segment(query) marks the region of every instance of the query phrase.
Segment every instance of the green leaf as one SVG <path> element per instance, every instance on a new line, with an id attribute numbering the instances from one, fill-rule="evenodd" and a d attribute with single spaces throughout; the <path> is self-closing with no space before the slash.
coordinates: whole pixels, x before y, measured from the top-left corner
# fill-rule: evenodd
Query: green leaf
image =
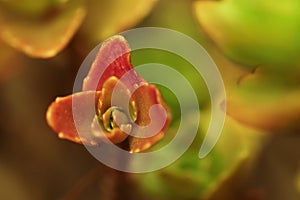
<path id="1" fill-rule="evenodd" d="M 274 2 L 269 0 L 265 1 L 255 0 L 250 1 L 242 0 L 227 0 L 225 1 L 195 1 L 194 6 L 195 15 L 201 26 L 208 35 L 225 54 L 232 59 L 242 64 L 251 66 L 260 65 L 284 69 L 298 67 L 300 59 L 298 53 L 300 50 L 300 11 L 300 2 L 296 0 L 278 1 L 274 6 Z"/>

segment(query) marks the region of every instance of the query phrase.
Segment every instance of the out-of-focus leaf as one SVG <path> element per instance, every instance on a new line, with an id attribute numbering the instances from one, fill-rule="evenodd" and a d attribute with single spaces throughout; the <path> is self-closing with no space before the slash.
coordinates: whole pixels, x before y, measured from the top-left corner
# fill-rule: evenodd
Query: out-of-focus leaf
<path id="1" fill-rule="evenodd" d="M 300 36 L 300 2 L 296 0 L 290 0 L 277 2 L 274 6 L 274 2 L 269 0 L 265 1 L 255 0 L 250 1 L 240 0 L 228 0 L 224 1 L 195 1 L 194 6 L 195 14 L 201 25 L 208 35 L 220 48 L 227 56 L 245 65 L 261 65 L 285 69 L 299 66 Z"/>
<path id="2" fill-rule="evenodd" d="M 93 47 L 105 38 L 106 38 L 136 24 L 148 14 L 157 1 L 158 0 L 131 0 L 127 1 L 121 0 L 109 0 L 111 1 L 103 0 L 90 0 L 87 2 L 88 8 L 88 13 L 82 27 L 80 31 L 86 40 L 89 46 Z"/>
<path id="3" fill-rule="evenodd" d="M 157 4 L 153 10 L 151 11 L 151 15 L 147 17 L 147 19 L 142 22 L 142 26 L 151 26 L 168 28 L 174 30 L 178 31 L 187 35 L 197 40 L 203 44 L 204 38 L 201 33 L 200 34 L 197 26 L 197 22 L 194 19 L 193 13 L 191 11 L 191 5 L 193 0 L 160 0 Z M 180 17 L 178 16 L 180 12 Z"/>
<path id="4" fill-rule="evenodd" d="M 254 72 L 243 75 L 237 80 L 231 83 L 231 85 L 227 85 L 227 110 L 228 114 L 243 123 L 270 131 L 281 130 L 287 128 L 295 128 L 300 120 L 300 92 L 299 81 L 297 78 L 297 74 L 280 74 L 272 73 L 268 70 L 258 67 Z"/>
<path id="5" fill-rule="evenodd" d="M 250 69 L 233 62 L 227 58 L 214 48 L 212 48 L 210 54 L 213 58 L 218 66 L 224 82 L 227 96 L 227 114 L 244 124 L 276 133 L 280 133 L 279 129 L 295 129 L 299 130 L 300 112 L 300 90 L 299 73 L 292 73 L 289 71 L 278 73 L 278 71 L 262 66 Z"/>
<path id="6" fill-rule="evenodd" d="M 64 1 L 58 4 L 54 4 L 55 6 L 47 1 L 37 2 L 35 1 L 36 6 L 29 6 L 34 4 L 29 0 L 27 1 L 32 3 L 25 6 L 14 4 L 7 4 L 2 2 L 0 5 L 0 24 L 1 28 L 0 33 L 0 38 L 6 43 L 32 57 L 46 58 L 54 56 L 66 46 L 80 25 L 85 15 L 85 9 L 82 0 L 76 0 L 64 2 Z"/>
<path id="7" fill-rule="evenodd" d="M 245 162 L 247 159 L 248 164 L 251 164 L 251 160 L 255 158 L 256 154 L 260 147 L 260 140 L 263 136 L 262 132 L 252 128 L 241 125 L 236 121 L 228 117 L 225 124 L 222 134 L 217 144 L 210 154 L 203 159 L 199 159 L 198 155 L 204 131 L 206 130 L 207 123 L 210 119 L 210 114 L 207 112 L 201 112 L 201 118 L 202 120 L 200 130 L 201 134 L 197 137 L 188 151 L 173 164 L 161 170 L 142 175 L 135 175 L 146 192 L 150 192 L 153 198 L 172 199 L 195 199 L 195 197 L 203 198 L 209 196 L 220 183 L 221 182 L 231 177 L 235 170 L 237 169 L 241 162 Z M 248 165 L 244 172 L 244 176 L 241 179 L 245 178 L 252 165 Z M 193 120 L 193 113 L 189 118 L 184 120 Z M 177 131 L 171 128 L 170 132 L 174 131 L 173 134 Z M 162 142 L 169 142 L 169 140 L 163 140 Z M 165 135 L 171 135 L 169 132 Z"/>
<path id="8" fill-rule="evenodd" d="M 44 11 L 45 13 L 49 7 L 53 7 L 65 2 L 67 1 L 63 0 L 41 0 L 37 2 L 38 1 L 32 0 L 22 0 L 22 2 L 14 0 L 10 0 L 6 1 L 2 1 L 1 4 L 5 5 L 7 8 L 15 12 L 20 14 L 24 14 L 31 17 L 36 17 L 42 15 L 43 15 Z"/>

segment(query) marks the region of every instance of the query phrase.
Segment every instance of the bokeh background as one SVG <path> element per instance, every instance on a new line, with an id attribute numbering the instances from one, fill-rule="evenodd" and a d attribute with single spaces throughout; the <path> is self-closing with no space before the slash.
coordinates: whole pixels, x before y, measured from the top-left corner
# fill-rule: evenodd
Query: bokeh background
<path id="1" fill-rule="evenodd" d="M 30 0 L 1 0 L 0 5 L 0 107 L 1 114 L 0 129 L 0 199 L 24 200 L 55 199 L 147 199 L 264 200 L 300 199 L 300 55 L 300 2 L 296 0 L 288 0 L 275 3 L 269 0 L 255 0 L 251 1 L 239 0 L 125 0 L 42 0 L 38 1 Z M 210 119 L 210 104 L 208 92 L 202 79 L 186 61 L 168 53 L 151 50 L 132 52 L 132 61 L 135 66 L 145 63 L 154 62 L 166 64 L 176 69 L 188 79 L 197 92 L 201 113 L 200 126 L 196 140 L 186 153 L 175 163 L 159 171 L 143 174 L 129 174 L 113 170 L 103 165 L 87 152 L 84 146 L 59 139 L 47 124 L 45 117 L 48 106 L 56 97 L 71 94 L 77 70 L 88 53 L 98 44 L 110 36 L 131 28 L 149 26 L 170 28 L 182 32 L 199 42 L 209 53 L 217 65 L 224 80 L 227 96 L 227 117 L 221 137 L 213 151 L 205 159 L 199 159 L 197 155 L 204 134 Z M 168 142 L 173 135 L 179 122 L 178 104 L 172 93 L 166 88 L 161 87 L 162 93 L 172 110 L 173 120 L 165 138 L 154 148 L 158 148 Z M 193 120 L 194 111 L 190 110 L 190 118 L 184 120 Z"/>

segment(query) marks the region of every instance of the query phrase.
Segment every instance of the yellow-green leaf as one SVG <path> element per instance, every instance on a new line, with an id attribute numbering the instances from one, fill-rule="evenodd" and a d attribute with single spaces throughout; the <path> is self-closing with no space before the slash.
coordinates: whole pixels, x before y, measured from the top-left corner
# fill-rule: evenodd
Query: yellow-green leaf
<path id="1" fill-rule="evenodd" d="M 18 9 L 12 9 L 11 7 L 0 4 L 0 24 L 1 28 L 0 33 L 0 38 L 6 43 L 32 57 L 45 58 L 53 57 L 65 47 L 68 43 L 80 25 L 85 15 L 85 9 L 82 4 L 82 0 L 72 0 L 54 7 L 50 6 L 44 10 L 43 14 L 33 16 L 30 14 L 18 12 Z"/>

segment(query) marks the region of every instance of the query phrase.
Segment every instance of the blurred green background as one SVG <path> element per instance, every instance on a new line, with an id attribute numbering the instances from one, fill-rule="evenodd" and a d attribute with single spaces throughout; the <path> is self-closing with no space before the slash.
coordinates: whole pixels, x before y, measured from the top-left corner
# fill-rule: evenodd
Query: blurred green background
<path id="1" fill-rule="evenodd" d="M 2 116 L 0 123 L 0 199 L 109 199 L 153 199 L 264 200 L 300 199 L 300 55 L 300 2 L 296 0 L 275 2 L 268 0 L 259 1 L 233 0 L 197 0 L 85 0 L 21 0 L 2 0 L 0 5 L 0 108 Z M 205 159 L 199 159 L 197 155 L 210 118 L 210 103 L 208 91 L 202 79 L 188 62 L 167 52 L 149 50 L 132 52 L 132 61 L 134 66 L 151 62 L 163 63 L 176 69 L 188 79 L 196 91 L 201 111 L 201 120 L 197 138 L 187 152 L 173 164 L 159 171 L 143 174 L 129 174 L 113 170 L 103 165 L 87 152 L 84 146 L 64 140 L 60 140 L 47 124 L 45 118 L 47 107 L 56 97 L 71 94 L 77 70 L 88 53 L 98 44 L 110 36 L 131 28 L 146 26 L 163 27 L 179 31 L 198 41 L 209 53 L 217 65 L 223 77 L 227 96 L 227 116 L 223 132 L 214 150 Z M 172 139 L 179 122 L 178 102 L 167 88 L 159 87 L 172 110 L 173 120 L 164 139 L 154 148 L 159 148 Z M 191 110 L 187 121 L 193 120 L 195 112 Z"/>

